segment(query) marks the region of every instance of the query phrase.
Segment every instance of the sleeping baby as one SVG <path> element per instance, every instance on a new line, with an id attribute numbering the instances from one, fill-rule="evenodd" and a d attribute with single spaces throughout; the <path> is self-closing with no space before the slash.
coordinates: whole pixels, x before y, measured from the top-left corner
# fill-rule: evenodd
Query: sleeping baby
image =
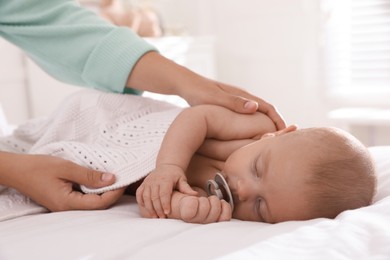
<path id="1" fill-rule="evenodd" d="M 290 126 L 283 130 L 276 132 L 272 121 L 263 114 L 245 115 L 235 113 L 221 107 L 206 105 L 185 109 L 176 117 L 165 136 L 158 155 L 155 168 L 143 181 L 137 191 L 137 201 L 144 217 L 170 217 L 182 219 L 188 222 L 205 223 L 228 220 L 233 217 L 237 219 L 273 223 L 294 220 L 305 220 L 322 217 L 333 218 L 343 211 L 363 207 L 370 204 L 374 194 L 376 183 L 373 163 L 367 150 L 359 141 L 346 132 L 333 128 L 312 128 L 297 130 L 296 126 Z M 216 172 L 220 172 L 227 185 L 226 189 L 232 194 L 230 204 L 213 196 L 207 196 L 204 190 L 208 181 L 214 178 Z M 199 194 L 192 194 L 191 185 Z"/>
<path id="2" fill-rule="evenodd" d="M 22 152 L 58 156 L 84 166 L 104 172 L 110 172 L 116 175 L 116 184 L 98 189 L 79 187 L 85 193 L 102 193 L 109 190 L 122 189 L 136 196 L 141 216 L 152 218 L 174 218 L 193 223 L 207 223 L 237 219 L 273 223 L 294 220 L 305 220 L 322 217 L 333 218 L 343 211 L 367 206 L 371 203 L 375 190 L 376 181 L 373 163 L 367 150 L 358 140 L 342 130 L 331 128 L 318 128 L 298 129 L 295 125 L 276 132 L 273 122 L 262 113 L 249 114 L 238 114 L 222 107 L 211 105 L 202 105 L 183 109 L 164 102 L 138 96 L 105 93 L 91 90 L 86 90 L 69 97 L 51 117 L 45 120 L 32 121 L 18 128 L 2 145 L 16 147 Z"/>

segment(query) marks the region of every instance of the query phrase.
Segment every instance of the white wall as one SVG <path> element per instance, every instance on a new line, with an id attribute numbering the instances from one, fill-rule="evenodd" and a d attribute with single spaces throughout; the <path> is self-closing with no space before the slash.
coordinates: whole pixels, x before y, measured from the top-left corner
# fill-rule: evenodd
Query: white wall
<path id="1" fill-rule="evenodd" d="M 161 11 L 166 15 L 165 26 L 170 27 L 186 27 L 189 33 L 197 35 L 210 34 L 216 34 L 217 66 L 218 79 L 243 87 L 272 103 L 278 107 L 289 123 L 297 123 L 304 127 L 316 125 L 328 125 L 332 123 L 326 118 L 330 106 L 322 96 L 322 92 L 319 71 L 319 50 L 321 20 L 319 0 L 247 0 L 243 1 L 227 0 L 165 0 L 166 4 Z M 175 6 L 173 10 L 168 7 Z"/>
<path id="2" fill-rule="evenodd" d="M 321 0 L 247 0 L 243 1 L 229 0 L 156 0 L 157 7 L 161 10 L 168 31 L 184 31 L 191 35 L 215 35 L 216 43 L 217 78 L 222 81 L 240 86 L 275 105 L 285 118 L 288 124 L 295 123 L 302 127 L 319 126 L 335 126 L 345 128 L 367 145 L 390 145 L 389 122 L 378 123 L 374 126 L 355 126 L 347 125 L 345 121 L 333 121 L 328 118 L 328 113 L 332 110 L 349 104 L 330 99 L 326 92 L 321 73 L 322 59 L 322 29 L 327 16 L 321 11 Z"/>

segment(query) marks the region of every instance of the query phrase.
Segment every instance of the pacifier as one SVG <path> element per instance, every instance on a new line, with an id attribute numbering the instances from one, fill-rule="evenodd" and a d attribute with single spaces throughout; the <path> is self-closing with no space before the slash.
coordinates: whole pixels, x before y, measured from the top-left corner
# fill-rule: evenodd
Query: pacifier
<path id="1" fill-rule="evenodd" d="M 223 199 L 229 203 L 232 209 L 233 212 L 234 208 L 234 204 L 232 194 L 228 185 L 225 179 L 221 173 L 217 172 L 215 177 L 213 178 L 215 179 L 208 180 L 206 184 L 206 191 L 209 196 L 214 195 L 218 197 L 221 201 Z"/>

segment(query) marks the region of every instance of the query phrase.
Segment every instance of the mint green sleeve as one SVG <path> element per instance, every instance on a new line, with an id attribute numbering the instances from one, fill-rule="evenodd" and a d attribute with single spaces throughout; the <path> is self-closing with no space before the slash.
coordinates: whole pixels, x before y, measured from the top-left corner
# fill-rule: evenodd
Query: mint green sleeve
<path id="1" fill-rule="evenodd" d="M 85 86 L 112 92 L 123 92 L 128 76 L 136 63 L 145 53 L 156 50 L 150 45 L 128 28 L 115 26 L 107 22 L 88 10 L 81 7 L 74 0 L 0 0 L 0 35 L 22 49 L 47 72 L 57 79 L 74 85 Z"/>

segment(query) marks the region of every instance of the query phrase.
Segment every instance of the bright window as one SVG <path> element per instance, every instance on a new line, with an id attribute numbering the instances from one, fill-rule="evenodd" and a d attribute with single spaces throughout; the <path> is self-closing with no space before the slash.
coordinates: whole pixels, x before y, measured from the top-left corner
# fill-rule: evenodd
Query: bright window
<path id="1" fill-rule="evenodd" d="M 323 0 L 324 26 L 324 82 L 331 97 L 347 103 L 360 104 L 385 104 L 390 105 L 390 0 Z"/>

